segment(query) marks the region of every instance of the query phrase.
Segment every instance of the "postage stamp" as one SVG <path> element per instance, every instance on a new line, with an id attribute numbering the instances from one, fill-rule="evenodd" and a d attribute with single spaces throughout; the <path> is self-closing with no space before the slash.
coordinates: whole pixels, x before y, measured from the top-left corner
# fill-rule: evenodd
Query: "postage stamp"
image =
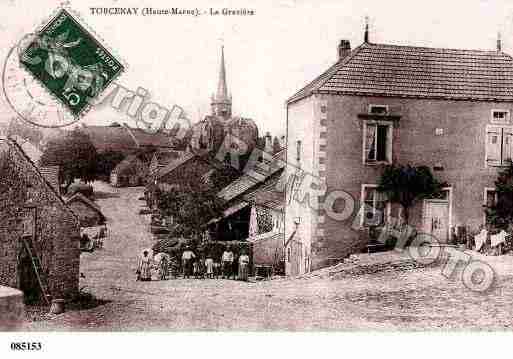
<path id="1" fill-rule="evenodd" d="M 54 96 L 77 118 L 90 106 L 90 102 L 100 95 L 106 87 L 124 71 L 125 67 L 120 60 L 116 59 L 108 50 L 65 9 L 61 9 L 37 34 L 37 35 L 20 54 L 20 64 L 28 71 Z"/>

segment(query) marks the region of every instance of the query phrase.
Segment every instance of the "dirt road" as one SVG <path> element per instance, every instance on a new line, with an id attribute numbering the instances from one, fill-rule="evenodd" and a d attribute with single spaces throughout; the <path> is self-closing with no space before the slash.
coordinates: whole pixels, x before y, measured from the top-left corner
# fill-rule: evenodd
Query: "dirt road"
<path id="1" fill-rule="evenodd" d="M 106 302 L 91 309 L 67 312 L 47 320 L 29 323 L 27 330 L 85 330 L 118 331 L 145 330 L 324 330 L 438 329 L 498 329 L 511 328 L 513 323 L 511 299 L 513 293 L 512 276 L 502 273 L 494 290 L 487 294 L 479 294 L 468 291 L 457 279 L 449 280 L 441 275 L 440 268 L 427 268 L 404 271 L 391 271 L 336 280 L 324 279 L 287 279 L 253 283 L 246 283 L 230 280 L 208 280 L 184 279 L 146 282 L 136 282 L 134 273 L 139 253 L 153 244 L 148 229 L 148 218 L 137 214 L 143 202 L 137 199 L 142 195 L 142 188 L 114 188 L 98 182 L 95 187 L 100 197 L 97 201 L 108 218 L 110 236 L 103 249 L 81 256 L 81 271 L 85 276 L 81 281 L 81 286 L 98 298 Z M 503 257 L 502 261 L 513 261 L 513 257 Z"/>

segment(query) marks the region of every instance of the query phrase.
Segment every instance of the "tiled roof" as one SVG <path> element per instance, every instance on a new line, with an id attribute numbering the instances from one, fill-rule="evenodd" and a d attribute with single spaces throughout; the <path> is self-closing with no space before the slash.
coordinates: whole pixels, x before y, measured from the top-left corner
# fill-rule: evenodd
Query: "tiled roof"
<path id="1" fill-rule="evenodd" d="M 159 151 L 155 153 L 155 157 L 157 161 L 159 166 L 164 166 L 182 156 L 185 153 L 182 151 L 171 150 L 167 151 Z"/>
<path id="2" fill-rule="evenodd" d="M 218 196 L 226 201 L 229 201 L 246 192 L 256 185 L 264 182 L 274 174 L 284 168 L 285 164 L 283 158 L 286 150 L 281 150 L 280 152 L 276 153 L 273 157 L 274 160 L 278 160 L 271 167 L 269 171 L 264 172 L 258 171 L 258 166 L 254 167 L 255 172 L 259 173 L 261 176 L 256 177 L 248 173 L 245 173 L 234 181 L 222 189 L 218 194 Z"/>
<path id="3" fill-rule="evenodd" d="M 80 193 L 77 193 L 65 200 L 65 204 L 69 204 L 75 201 L 80 201 L 87 205 L 93 209 L 97 212 L 104 218 L 106 218 L 105 217 L 102 212 L 100 207 L 89 199 Z"/>
<path id="4" fill-rule="evenodd" d="M 291 97 L 287 102 L 291 103 L 315 93 L 342 94 L 366 96 L 379 96 L 425 98 L 459 100 L 502 101 L 513 101 L 513 58 L 505 53 L 496 51 L 448 49 L 364 43 L 352 51 L 352 52 Z"/>
<path id="5" fill-rule="evenodd" d="M 39 170 L 42 175 L 47 181 L 55 190 L 58 193 L 60 193 L 59 172 L 59 166 L 46 166 L 42 167 L 39 167 Z"/>
<path id="6" fill-rule="evenodd" d="M 42 156 L 42 152 L 38 146 L 37 146 L 29 141 L 30 140 L 25 139 L 20 136 L 14 135 L 16 136 L 11 136 L 11 140 L 12 139 L 18 143 L 18 144 L 29 158 L 31 159 L 31 161 L 37 164 Z"/>
<path id="7" fill-rule="evenodd" d="M 180 166 L 196 156 L 195 154 L 188 152 L 184 152 L 183 156 L 180 157 L 172 161 L 165 166 L 159 169 L 156 177 L 159 179 L 168 174 Z"/>
<path id="8" fill-rule="evenodd" d="M 108 150 L 113 150 L 125 152 L 129 152 L 141 147 L 154 146 L 160 148 L 172 148 L 170 137 L 163 133 L 151 134 L 145 132 L 139 129 L 122 126 L 118 127 L 104 126 L 96 126 L 88 125 L 81 128 L 82 131 L 89 135 L 90 138 L 97 151 L 102 152 Z"/>

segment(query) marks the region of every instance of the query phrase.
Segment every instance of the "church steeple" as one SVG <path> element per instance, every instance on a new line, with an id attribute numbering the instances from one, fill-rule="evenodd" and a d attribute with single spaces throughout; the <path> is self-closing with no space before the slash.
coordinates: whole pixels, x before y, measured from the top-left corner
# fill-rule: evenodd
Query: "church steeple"
<path id="1" fill-rule="evenodd" d="M 231 105 L 232 101 L 231 96 L 228 95 L 228 90 L 226 82 L 226 73 L 224 57 L 224 45 L 221 48 L 221 57 L 219 74 L 217 90 L 216 94 L 212 96 L 212 103 L 211 101 L 212 113 L 213 115 L 222 117 L 226 119 L 231 118 Z"/>

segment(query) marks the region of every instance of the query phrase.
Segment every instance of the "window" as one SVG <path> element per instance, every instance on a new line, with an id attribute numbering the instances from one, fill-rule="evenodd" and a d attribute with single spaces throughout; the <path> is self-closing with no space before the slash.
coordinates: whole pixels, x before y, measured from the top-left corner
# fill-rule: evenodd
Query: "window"
<path id="1" fill-rule="evenodd" d="M 491 123 L 498 124 L 508 124 L 509 122 L 509 111 L 505 110 L 492 110 Z"/>
<path id="2" fill-rule="evenodd" d="M 488 208 L 493 206 L 497 204 L 498 198 L 498 193 L 497 193 L 495 188 L 491 187 L 486 187 L 484 190 L 484 201 L 483 205 Z M 488 224 L 489 222 L 487 215 L 485 211 L 484 218 L 484 224 Z"/>
<path id="3" fill-rule="evenodd" d="M 369 105 L 369 111 L 368 109 L 369 114 L 382 115 L 386 115 L 388 112 L 388 106 L 384 105 Z"/>
<path id="4" fill-rule="evenodd" d="M 371 164 L 369 163 L 384 162 L 391 162 L 392 154 L 392 124 L 383 122 L 367 121 L 364 125 L 364 163 Z"/>
<path id="5" fill-rule="evenodd" d="M 486 130 L 486 164 L 490 166 L 506 166 L 511 159 L 513 152 L 513 127 L 488 126 Z"/>
<path id="6" fill-rule="evenodd" d="M 302 144 L 300 140 L 299 139 L 296 143 L 297 159 L 298 163 L 301 159 L 301 144 Z"/>
<path id="7" fill-rule="evenodd" d="M 496 191 L 495 188 L 485 188 L 485 192 L 484 204 L 488 207 L 494 206 L 497 202 L 498 196 Z"/>
<path id="8" fill-rule="evenodd" d="M 364 204 L 364 209 L 366 209 L 362 211 L 362 222 L 363 226 L 374 226 L 383 225 L 385 222 L 385 212 L 389 212 L 390 208 L 386 199 L 385 194 L 377 191 L 377 185 L 362 185 L 362 204 Z"/>

